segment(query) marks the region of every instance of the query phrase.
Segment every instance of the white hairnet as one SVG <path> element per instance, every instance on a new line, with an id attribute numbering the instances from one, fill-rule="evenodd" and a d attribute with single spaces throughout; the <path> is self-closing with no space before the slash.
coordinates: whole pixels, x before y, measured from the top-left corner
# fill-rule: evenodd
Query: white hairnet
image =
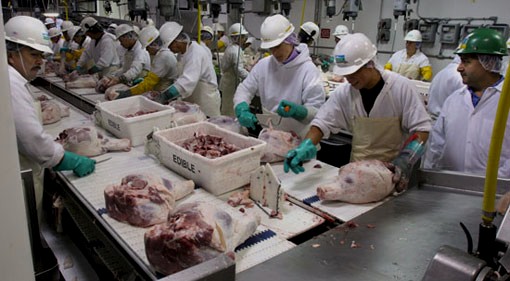
<path id="1" fill-rule="evenodd" d="M 499 73 L 501 69 L 502 65 L 502 59 L 501 57 L 496 55 L 478 54 L 478 59 L 480 63 L 484 68 L 486 70 L 492 72 Z"/>

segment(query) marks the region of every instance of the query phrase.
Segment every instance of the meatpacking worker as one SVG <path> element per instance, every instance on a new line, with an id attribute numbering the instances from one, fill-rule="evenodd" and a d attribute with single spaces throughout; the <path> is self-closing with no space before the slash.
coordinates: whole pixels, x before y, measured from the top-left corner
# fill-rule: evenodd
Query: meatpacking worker
<path id="1" fill-rule="evenodd" d="M 394 179 L 402 189 L 406 188 L 409 177 L 410 169 L 407 162 L 395 161 L 407 135 L 411 135 L 408 149 L 420 148 L 419 152 L 423 155 L 423 143 L 428 139 L 428 133 L 431 129 L 431 120 L 424 105 L 410 80 L 396 73 L 384 70 L 373 61 L 378 50 L 363 33 L 347 34 L 336 46 L 334 52 L 336 66 L 335 70 L 336 74 L 344 76 L 348 82 L 337 88 L 318 112 L 313 121 L 310 129 L 300 146 L 289 151 L 284 162 L 285 173 L 291 170 L 296 173 L 304 171 L 301 162 L 315 158 L 317 150 L 316 146 L 323 137 L 328 137 L 332 133 L 337 133 L 342 129 L 346 129 L 353 134 L 351 160 L 356 161 L 370 159 L 377 159 L 383 161 L 393 161 L 395 172 L 403 177 Z"/>
<path id="2" fill-rule="evenodd" d="M 42 22 L 34 18 L 26 16 L 17 16 L 10 19 L 5 25 L 5 34 L 12 104 L 18 149 L 20 156 L 20 162 L 22 169 L 29 168 L 33 170 L 37 204 L 39 209 L 42 201 L 42 184 L 43 168 L 52 168 L 56 171 L 71 170 L 79 177 L 85 176 L 93 172 L 95 167 L 95 160 L 65 151 L 61 145 L 53 140 L 52 136 L 45 132 L 34 107 L 34 100 L 29 91 L 27 85 L 29 81 L 35 78 L 43 61 L 43 54 L 51 54 L 50 43 L 48 36 L 48 31 Z"/>

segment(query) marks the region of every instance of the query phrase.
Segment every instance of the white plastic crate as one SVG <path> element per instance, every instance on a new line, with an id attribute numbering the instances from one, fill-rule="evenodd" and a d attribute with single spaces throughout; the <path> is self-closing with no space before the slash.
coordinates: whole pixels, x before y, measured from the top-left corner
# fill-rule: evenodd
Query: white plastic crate
<path id="1" fill-rule="evenodd" d="M 135 146 L 143 144 L 147 135 L 152 132 L 154 127 L 163 129 L 170 128 L 173 120 L 172 117 L 175 109 L 150 100 L 142 96 L 135 96 L 128 98 L 100 103 L 95 106 L 97 110 L 95 113 L 96 122 L 114 135 L 120 138 L 127 138 L 131 140 L 131 145 Z M 145 111 L 158 110 L 157 112 L 142 115 L 133 117 L 124 117 L 125 115 L 132 114 L 141 110 Z"/>
<path id="2" fill-rule="evenodd" d="M 170 129 L 158 131 L 153 134 L 153 140 L 159 149 L 156 155 L 164 165 L 186 178 L 193 180 L 196 185 L 200 186 L 214 195 L 219 195 L 250 183 L 250 174 L 260 166 L 260 160 L 266 144 L 265 142 L 251 137 L 248 137 L 226 130 L 208 122 L 200 122 Z M 235 152 L 213 159 L 207 158 L 187 150 L 181 146 L 184 141 L 193 137 L 194 133 L 213 135 L 222 137 L 225 142 L 235 145 L 241 149 Z"/>

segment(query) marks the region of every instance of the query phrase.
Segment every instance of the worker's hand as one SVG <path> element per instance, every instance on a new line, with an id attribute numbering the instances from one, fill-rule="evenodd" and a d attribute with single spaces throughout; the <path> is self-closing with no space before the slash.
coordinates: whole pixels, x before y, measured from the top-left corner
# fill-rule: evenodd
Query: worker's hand
<path id="1" fill-rule="evenodd" d="M 317 149 L 311 140 L 312 139 L 307 138 L 296 148 L 289 151 L 286 156 L 284 160 L 284 172 L 287 173 L 291 170 L 297 174 L 306 170 L 302 166 L 302 162 L 307 161 L 315 157 L 317 153 Z"/>
<path id="2" fill-rule="evenodd" d="M 137 78 L 133 80 L 132 84 L 133 86 L 138 84 L 144 81 L 144 78 Z"/>
<path id="3" fill-rule="evenodd" d="M 386 162 L 384 163 L 389 170 L 394 173 L 393 174 L 392 181 L 395 185 L 395 190 L 399 193 L 405 191 L 408 187 L 410 177 L 411 169 L 413 167 L 409 168 L 408 169 L 408 165 L 399 161 L 396 161 L 398 158 L 392 162 Z"/>
<path id="4" fill-rule="evenodd" d="M 86 69 L 80 66 L 77 66 L 75 70 L 77 72 L 81 75 L 86 73 Z"/>
<path id="5" fill-rule="evenodd" d="M 53 170 L 57 171 L 72 170 L 77 177 L 82 177 L 87 175 L 93 172 L 95 168 L 96 161 L 87 157 L 83 156 L 70 152 L 66 151 L 61 161 L 57 166 L 53 167 Z"/>
<path id="6" fill-rule="evenodd" d="M 506 193 L 503 196 L 497 200 L 496 209 L 499 214 L 504 215 L 505 215 L 508 208 L 510 204 L 510 191 Z"/>
<path id="7" fill-rule="evenodd" d="M 258 121 L 256 117 L 253 113 L 250 112 L 249 105 L 245 102 L 240 102 L 235 108 L 235 112 L 239 122 L 242 126 L 255 130 L 255 124 L 259 122 Z"/>
<path id="8" fill-rule="evenodd" d="M 95 65 L 88 70 L 88 74 L 93 74 L 97 73 L 101 71 L 101 69 Z"/>
<path id="9" fill-rule="evenodd" d="M 281 101 L 277 109 L 277 112 L 280 116 L 285 117 L 291 117 L 299 121 L 305 119 L 308 113 L 308 111 L 306 107 L 286 100 L 281 100 Z"/>
<path id="10" fill-rule="evenodd" d="M 158 102 L 164 104 L 179 97 L 180 95 L 177 89 L 174 85 L 172 85 L 167 89 L 161 92 L 158 98 Z"/>
<path id="11" fill-rule="evenodd" d="M 131 91 L 130 89 L 126 89 L 128 90 L 118 91 L 117 90 L 118 96 L 114 99 L 121 99 L 125 98 L 130 97 L 132 96 Z"/>

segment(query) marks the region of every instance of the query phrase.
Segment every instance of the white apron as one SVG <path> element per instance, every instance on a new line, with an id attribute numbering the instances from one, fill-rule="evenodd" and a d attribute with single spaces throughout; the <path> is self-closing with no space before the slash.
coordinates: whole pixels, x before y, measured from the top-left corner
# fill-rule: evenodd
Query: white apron
<path id="1" fill-rule="evenodd" d="M 413 80 L 417 80 L 420 76 L 420 69 L 418 65 L 414 64 L 409 64 L 401 63 L 398 68 L 396 72 L 402 75 L 403 76 Z"/>
<path id="2" fill-rule="evenodd" d="M 399 117 L 379 117 L 375 118 L 354 116 L 354 101 L 351 104 L 352 120 L 352 133 L 353 137 L 352 141 L 351 162 L 363 160 L 374 159 L 385 161 L 392 161 L 398 155 L 403 138 L 403 134 L 401 130 L 401 121 Z M 388 80 L 385 86 L 379 95 L 388 95 L 394 108 L 395 108 L 393 100 L 389 94 L 390 87 Z"/>
<path id="3" fill-rule="evenodd" d="M 192 94 L 188 97 L 184 99 L 185 101 L 198 104 L 200 108 L 205 114 L 205 115 L 209 117 L 220 116 L 220 105 L 221 101 L 220 98 L 220 94 L 216 86 L 206 83 L 202 81 L 198 81 L 197 85 L 194 90 Z"/>

